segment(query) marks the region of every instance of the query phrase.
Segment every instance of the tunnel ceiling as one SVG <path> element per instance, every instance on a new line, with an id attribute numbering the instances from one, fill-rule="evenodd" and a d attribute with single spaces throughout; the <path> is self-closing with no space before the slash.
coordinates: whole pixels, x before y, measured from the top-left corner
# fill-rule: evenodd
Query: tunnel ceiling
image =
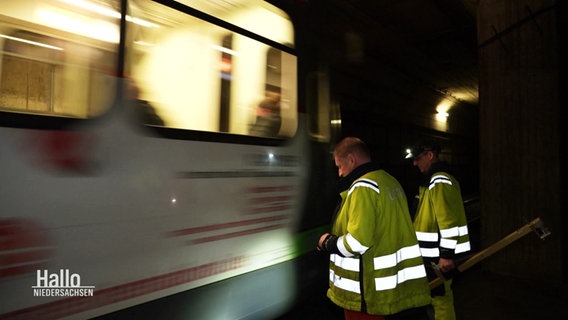
<path id="1" fill-rule="evenodd" d="M 476 20 L 477 0 L 340 0 L 335 2 L 335 9 L 349 20 L 357 21 L 357 33 L 363 34 L 366 53 L 379 55 L 381 60 L 385 60 L 399 72 L 421 84 L 426 88 L 466 103 L 478 105 L 478 74 Z"/>
<path id="2" fill-rule="evenodd" d="M 394 92 L 393 96 L 386 99 L 388 104 L 400 101 L 395 96 L 412 95 L 413 102 L 406 102 L 409 109 L 423 102 L 431 107 L 436 100 L 445 97 L 461 105 L 478 105 L 478 81 L 477 38 L 476 15 L 478 0 L 288 0 L 271 2 L 278 4 L 286 3 L 293 13 L 299 14 L 300 30 L 312 30 L 319 29 L 315 39 L 307 42 L 316 50 L 325 46 L 325 55 L 331 57 L 332 63 L 330 67 L 349 74 L 352 78 L 345 80 L 347 87 L 355 79 L 368 79 L 372 88 L 377 88 L 387 95 Z M 320 36 L 328 39 L 319 39 Z"/>

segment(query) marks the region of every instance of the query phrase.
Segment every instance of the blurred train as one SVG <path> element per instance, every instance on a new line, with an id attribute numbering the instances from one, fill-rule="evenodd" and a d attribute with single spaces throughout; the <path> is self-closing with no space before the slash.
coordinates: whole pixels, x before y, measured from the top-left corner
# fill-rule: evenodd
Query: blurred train
<path id="1" fill-rule="evenodd" d="M 327 257 L 314 257 L 314 243 L 329 220 L 326 186 L 336 177 L 329 151 L 337 133 L 338 112 L 330 101 L 327 77 L 316 70 L 304 70 L 300 78 L 293 25 L 283 10 L 260 0 L 23 0 L 3 2 L 0 11 L 0 252 L 0 319 L 166 318 L 171 319 L 271 319 L 284 312 L 317 272 L 325 281 Z"/>

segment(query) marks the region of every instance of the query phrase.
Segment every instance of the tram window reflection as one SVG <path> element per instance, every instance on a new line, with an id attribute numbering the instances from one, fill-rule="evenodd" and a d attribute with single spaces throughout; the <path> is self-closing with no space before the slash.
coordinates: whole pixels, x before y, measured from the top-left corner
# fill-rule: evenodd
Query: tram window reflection
<path id="1" fill-rule="evenodd" d="M 285 14 L 270 6 L 246 7 L 215 14 L 222 16 L 237 28 L 219 26 L 150 0 L 129 0 L 126 16 L 124 75 L 137 84 L 138 98 L 150 105 L 164 127 L 201 131 L 286 138 L 294 136 L 298 127 L 297 98 L 297 59 L 294 54 L 275 48 L 274 42 L 291 48 L 294 38 L 292 24 Z M 3 3 L 0 18 L 0 111 L 86 119 L 102 115 L 115 104 L 119 57 L 118 52 L 120 29 L 120 0 L 83 1 L 57 0 L 21 0 Z M 270 134 L 256 134 L 249 129 L 255 121 L 259 103 L 268 97 L 278 95 L 280 129 Z M 189 3 L 206 7 L 208 2 L 193 2 Z M 260 36 L 252 36 L 240 30 L 248 31 Z"/>
<path id="2" fill-rule="evenodd" d="M 130 47 L 128 59 L 129 74 L 138 85 L 140 99 L 149 102 L 162 118 L 166 126 L 173 128 L 246 135 L 257 135 L 249 129 L 255 120 L 256 106 L 267 97 L 267 89 L 278 87 L 282 116 L 281 128 L 273 137 L 293 137 L 297 128 L 296 88 L 297 84 L 296 75 L 297 62 L 295 56 L 279 50 L 259 41 L 163 6 L 156 6 L 146 0 L 139 0 L 132 3 L 131 15 L 151 23 L 152 27 L 140 25 L 132 25 L 127 36 Z M 278 15 L 282 22 L 282 30 L 274 29 L 272 37 L 282 43 L 290 43 L 293 35 L 287 28 L 291 25 L 290 21 Z M 250 19 L 251 12 L 239 17 L 240 12 L 236 10 L 230 13 L 234 22 L 245 21 L 249 24 L 255 19 Z M 279 65 L 277 72 L 267 72 L 275 65 Z M 169 17 L 158 21 L 153 17 Z"/>
<path id="3" fill-rule="evenodd" d="M 23 113 L 80 118 L 88 118 L 98 116 L 109 108 L 113 100 L 116 88 L 114 78 L 116 67 L 117 38 L 102 40 L 88 32 L 95 26 L 107 25 L 111 35 L 113 29 L 118 37 L 118 19 L 113 19 L 92 13 L 87 14 L 84 10 L 63 1 L 44 1 L 38 5 L 37 1 L 22 0 L 3 3 L 0 18 L 0 110 Z M 116 0 L 108 0 L 100 5 L 111 10 L 116 4 Z M 98 36 L 108 33 L 98 32 Z"/>

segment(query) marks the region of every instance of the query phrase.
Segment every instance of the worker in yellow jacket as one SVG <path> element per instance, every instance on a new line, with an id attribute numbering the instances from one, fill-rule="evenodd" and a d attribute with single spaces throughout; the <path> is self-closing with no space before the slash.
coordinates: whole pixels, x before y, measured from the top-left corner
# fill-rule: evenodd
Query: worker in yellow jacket
<path id="1" fill-rule="evenodd" d="M 406 158 L 413 158 L 413 163 L 424 175 L 425 180 L 419 187 L 417 198 L 416 211 L 413 223 L 430 280 L 438 276 L 436 271 L 448 274 L 456 267 L 456 257 L 470 251 L 470 244 L 466 217 L 459 183 L 451 173 L 450 166 L 446 162 L 439 159 L 441 148 L 439 144 L 432 140 L 424 140 L 411 149 Z M 452 320 L 456 319 L 453 301 L 452 280 L 448 277 L 444 284 L 432 290 L 432 302 L 435 320 Z"/>
<path id="2" fill-rule="evenodd" d="M 427 319 L 426 307 L 430 305 L 430 292 L 423 262 L 408 208 L 407 198 L 399 182 L 389 174 L 371 162 L 369 150 L 359 138 L 349 137 L 339 142 L 334 151 L 334 157 L 341 181 L 339 190 L 341 201 L 330 233 L 326 233 L 321 236 L 317 245 L 317 249 L 330 254 L 329 288 L 327 295 L 335 304 L 343 308 L 346 320 L 354 319 L 379 320 L 391 318 L 420 320 Z"/>

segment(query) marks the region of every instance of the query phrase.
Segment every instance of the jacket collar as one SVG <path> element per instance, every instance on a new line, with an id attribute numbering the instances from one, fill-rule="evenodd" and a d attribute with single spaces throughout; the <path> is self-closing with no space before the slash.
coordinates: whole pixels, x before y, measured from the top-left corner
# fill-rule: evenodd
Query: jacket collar
<path id="1" fill-rule="evenodd" d="M 353 183 L 357 179 L 369 172 L 379 170 L 379 165 L 372 162 L 368 162 L 359 166 L 353 170 L 350 174 L 345 177 L 339 179 L 337 185 L 337 193 L 340 193 L 348 189 Z"/>
<path id="2" fill-rule="evenodd" d="M 428 172 L 425 173 L 424 178 L 422 185 L 429 185 L 432 175 L 438 172 L 445 172 L 451 174 L 452 174 L 450 165 L 445 161 L 438 161 L 434 163 L 433 163 L 428 171 Z"/>

